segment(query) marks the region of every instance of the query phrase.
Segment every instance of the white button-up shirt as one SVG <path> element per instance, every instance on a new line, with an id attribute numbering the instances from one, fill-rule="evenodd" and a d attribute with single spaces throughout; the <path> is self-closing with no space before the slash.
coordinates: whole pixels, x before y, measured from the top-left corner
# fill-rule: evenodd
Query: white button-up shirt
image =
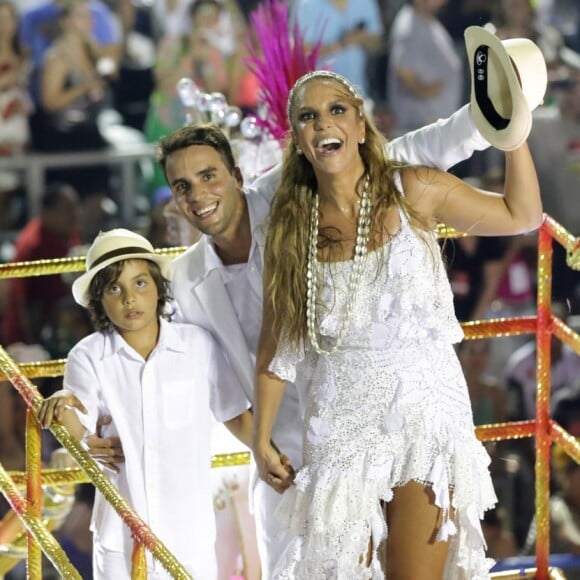
<path id="1" fill-rule="evenodd" d="M 263 280 L 262 276 L 263 268 L 261 254 L 255 235 L 252 235 L 251 245 L 247 262 L 239 264 L 225 266 L 217 254 L 212 243 L 208 243 L 205 247 L 207 269 L 208 273 L 214 269 L 218 269 L 242 330 L 251 357 L 254 364 L 257 351 L 262 321 L 262 290 Z M 252 204 L 248 203 L 251 231 L 260 226 L 261 216 L 255 216 L 255 209 Z"/>
<path id="2" fill-rule="evenodd" d="M 89 433 L 95 432 L 97 416 L 109 414 L 114 422 L 106 428 L 105 436 L 119 435 L 126 459 L 118 474 L 107 473 L 109 479 L 159 538 L 195 578 L 212 580 L 216 577 L 215 530 L 211 477 L 211 445 L 212 419 L 210 408 L 218 421 L 228 420 L 242 413 L 249 405 L 229 365 L 209 333 L 197 326 L 162 321 L 158 343 L 146 361 L 117 333 L 94 333 L 79 342 L 69 353 L 64 378 L 64 387 L 74 392 L 89 411 L 88 415 L 78 414 Z M 94 540 L 110 550 L 121 551 L 130 559 L 133 544 L 128 529 L 110 505 L 97 493 L 93 514 Z M 148 556 L 150 569 L 162 571 L 162 566 Z"/>

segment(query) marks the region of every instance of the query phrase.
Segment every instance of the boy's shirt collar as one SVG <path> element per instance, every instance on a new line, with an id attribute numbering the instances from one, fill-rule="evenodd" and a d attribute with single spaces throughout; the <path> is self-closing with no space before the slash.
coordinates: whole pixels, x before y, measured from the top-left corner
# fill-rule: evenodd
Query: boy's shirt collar
<path id="1" fill-rule="evenodd" d="M 161 317 L 160 326 L 159 339 L 152 353 L 162 350 L 172 350 L 178 352 L 185 352 L 185 345 L 180 335 L 169 321 Z M 102 333 L 103 337 L 103 351 L 102 358 L 104 359 L 116 355 L 122 350 L 132 358 L 144 359 L 129 345 L 117 330 L 110 333 Z"/>

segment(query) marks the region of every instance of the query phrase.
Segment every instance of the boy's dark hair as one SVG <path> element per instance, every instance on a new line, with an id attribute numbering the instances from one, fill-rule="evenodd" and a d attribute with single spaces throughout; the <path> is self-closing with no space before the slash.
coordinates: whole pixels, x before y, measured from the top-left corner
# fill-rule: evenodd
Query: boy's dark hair
<path id="1" fill-rule="evenodd" d="M 209 146 L 216 150 L 220 155 L 229 172 L 233 174 L 236 164 L 235 159 L 229 141 L 223 132 L 216 125 L 209 123 L 204 123 L 185 126 L 177 130 L 168 136 L 161 139 L 159 142 L 157 154 L 158 161 L 166 177 L 166 164 L 168 156 L 176 152 L 191 146 Z"/>
<path id="2" fill-rule="evenodd" d="M 114 331 L 114 326 L 106 314 L 102 304 L 102 298 L 107 287 L 118 279 L 127 260 L 123 260 L 112 264 L 97 273 L 92 280 L 89 289 L 89 293 L 90 299 L 88 307 L 94 327 L 97 331 L 110 332 Z M 157 315 L 168 320 L 171 320 L 171 312 L 167 312 L 166 308 L 172 299 L 169 282 L 162 274 L 158 265 L 152 261 L 146 260 L 148 265 L 149 271 L 157 287 L 158 293 Z"/>

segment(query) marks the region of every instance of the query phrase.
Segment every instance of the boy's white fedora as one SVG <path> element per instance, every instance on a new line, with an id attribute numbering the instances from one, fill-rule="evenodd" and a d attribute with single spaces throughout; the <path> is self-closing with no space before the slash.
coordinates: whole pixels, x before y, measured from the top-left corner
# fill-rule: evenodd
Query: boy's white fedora
<path id="1" fill-rule="evenodd" d="M 73 282 L 72 291 L 75 301 L 82 306 L 87 307 L 89 303 L 89 289 L 92 280 L 97 273 L 115 262 L 132 259 L 142 259 L 151 261 L 159 265 L 162 275 L 167 278 L 172 260 L 170 256 L 156 254 L 152 245 L 146 238 L 127 229 L 118 228 L 101 233 L 97 236 L 87 252 L 86 259 L 86 272 Z"/>
<path id="2" fill-rule="evenodd" d="M 466 29 L 464 34 L 471 75 L 471 115 L 478 130 L 494 147 L 507 151 L 515 149 L 525 142 L 530 132 L 532 124 L 532 111 L 542 102 L 547 86 L 547 71 L 545 61 L 539 48 L 529 39 L 519 38 L 500 41 L 495 34 L 486 28 L 471 26 Z"/>

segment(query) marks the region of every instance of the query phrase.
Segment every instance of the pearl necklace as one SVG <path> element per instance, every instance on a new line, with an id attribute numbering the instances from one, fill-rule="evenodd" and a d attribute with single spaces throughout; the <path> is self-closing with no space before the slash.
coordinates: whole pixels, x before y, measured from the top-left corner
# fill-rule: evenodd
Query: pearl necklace
<path id="1" fill-rule="evenodd" d="M 336 342 L 332 348 L 327 351 L 322 349 L 319 344 L 316 326 L 316 309 L 317 287 L 314 271 L 317 258 L 318 232 L 319 222 L 319 197 L 316 193 L 313 198 L 310 221 L 309 244 L 306 275 L 307 279 L 307 302 L 306 306 L 307 328 L 308 335 L 312 345 L 318 354 L 328 355 L 333 353 L 341 346 L 351 316 L 367 253 L 370 224 L 370 203 L 367 178 L 361 198 L 359 213 L 357 221 L 357 230 L 352 267 L 347 288 L 347 300 Z"/>

